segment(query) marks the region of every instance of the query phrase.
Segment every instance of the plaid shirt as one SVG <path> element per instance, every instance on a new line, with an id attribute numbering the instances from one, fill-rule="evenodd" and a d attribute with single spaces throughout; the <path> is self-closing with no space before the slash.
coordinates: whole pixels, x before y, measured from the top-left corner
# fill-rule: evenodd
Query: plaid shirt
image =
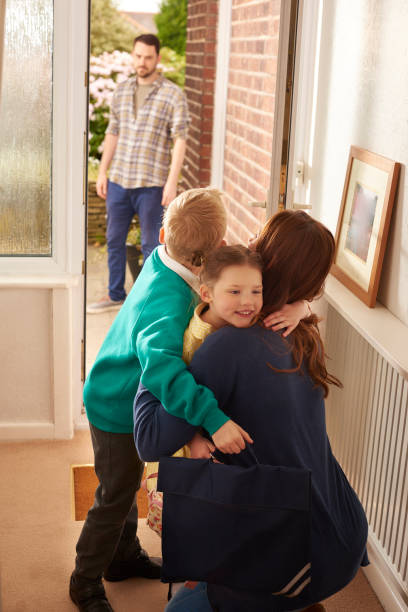
<path id="1" fill-rule="evenodd" d="M 178 86 L 160 75 L 152 84 L 152 89 L 147 96 L 143 105 L 135 118 L 135 88 L 137 88 L 137 78 L 135 76 L 118 85 L 112 100 L 109 123 L 106 134 L 118 135 L 118 140 L 109 175 L 109 179 L 125 188 L 134 188 L 156 186 L 163 186 L 167 180 L 171 158 L 171 143 L 178 138 L 186 139 L 189 121 L 186 97 Z"/>

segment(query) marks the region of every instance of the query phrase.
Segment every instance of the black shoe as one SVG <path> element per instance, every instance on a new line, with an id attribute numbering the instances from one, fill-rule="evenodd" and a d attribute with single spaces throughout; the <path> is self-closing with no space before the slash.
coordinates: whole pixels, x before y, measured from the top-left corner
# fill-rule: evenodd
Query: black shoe
<path id="1" fill-rule="evenodd" d="M 106 597 L 105 591 L 101 579 L 88 579 L 74 575 L 74 572 L 71 576 L 69 592 L 71 599 L 81 612 L 114 612 L 114 611 Z"/>
<path id="2" fill-rule="evenodd" d="M 152 579 L 159 579 L 161 576 L 161 558 L 149 558 L 147 554 L 143 549 L 139 554 L 122 561 L 113 561 L 104 572 L 104 576 L 105 580 L 114 582 L 124 580 L 133 577 L 142 577 Z"/>

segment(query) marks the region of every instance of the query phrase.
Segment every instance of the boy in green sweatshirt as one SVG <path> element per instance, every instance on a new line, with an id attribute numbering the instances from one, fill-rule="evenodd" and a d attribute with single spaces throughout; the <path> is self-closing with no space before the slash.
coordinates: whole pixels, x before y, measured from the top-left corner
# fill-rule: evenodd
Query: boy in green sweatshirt
<path id="1" fill-rule="evenodd" d="M 137 509 L 135 498 L 143 471 L 143 464 L 137 454 L 133 438 L 133 402 L 140 381 L 158 398 L 169 412 L 207 430 L 218 448 L 224 452 L 239 452 L 251 437 L 221 411 L 211 391 L 195 382 L 182 359 L 183 336 L 198 300 L 198 274 L 204 257 L 221 244 L 226 230 L 226 213 L 219 190 L 199 188 L 187 191 L 176 198 L 166 210 L 161 235 L 162 244 L 147 259 L 137 280 L 109 331 L 86 381 L 84 389 L 84 401 L 89 421 L 95 458 L 95 470 L 100 483 L 96 491 L 94 504 L 88 513 L 77 546 L 76 567 L 71 577 L 70 596 L 80 610 L 111 610 L 101 579 L 117 581 L 134 576 L 160 578 L 160 565 L 149 558 L 141 548 L 137 535 Z"/>

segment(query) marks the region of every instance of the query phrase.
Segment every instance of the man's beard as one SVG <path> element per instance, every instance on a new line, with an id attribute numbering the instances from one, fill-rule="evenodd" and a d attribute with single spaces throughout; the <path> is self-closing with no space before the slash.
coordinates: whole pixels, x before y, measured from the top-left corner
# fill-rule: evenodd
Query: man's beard
<path id="1" fill-rule="evenodd" d="M 142 68 L 137 68 L 137 75 L 141 77 L 142 78 L 147 78 L 153 74 L 154 74 L 156 70 L 156 65 L 153 70 L 149 71 L 146 70 L 148 69 Z M 142 74 L 139 72 L 142 71 Z"/>

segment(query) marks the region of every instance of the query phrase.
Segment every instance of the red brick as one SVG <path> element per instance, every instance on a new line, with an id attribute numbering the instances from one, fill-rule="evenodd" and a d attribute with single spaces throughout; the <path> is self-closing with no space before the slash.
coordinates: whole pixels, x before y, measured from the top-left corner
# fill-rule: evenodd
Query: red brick
<path id="1" fill-rule="evenodd" d="M 207 186 L 210 182 L 211 173 L 210 169 L 201 169 L 199 174 L 199 178 L 201 183 L 205 183 Z"/>
<path id="2" fill-rule="evenodd" d="M 207 92 L 211 92 L 209 93 L 204 93 L 202 99 L 202 104 L 206 107 L 213 106 L 214 101 L 213 88 L 214 90 L 213 83 L 203 83 L 203 91 Z"/>
<path id="3" fill-rule="evenodd" d="M 209 80 L 214 80 L 215 78 L 215 68 L 214 66 L 210 67 L 207 66 L 203 68 L 203 70 L 202 74 L 204 79 L 208 81 Z"/>
<path id="4" fill-rule="evenodd" d="M 224 187 L 229 197 L 229 235 L 242 240 L 264 221 L 265 211 L 258 209 L 247 209 L 246 204 L 251 200 L 264 200 L 269 183 L 276 77 L 280 0 L 232 0 L 232 31 L 226 126 Z M 186 155 L 186 178 L 182 185 L 208 184 L 210 175 L 216 48 L 215 40 L 218 10 L 218 0 L 188 0 L 188 15 L 186 88 L 192 120 Z"/>
<path id="5" fill-rule="evenodd" d="M 208 120 L 213 118 L 213 106 L 208 106 L 203 104 L 202 117 Z M 203 98 L 205 97 L 204 95 Z"/>

